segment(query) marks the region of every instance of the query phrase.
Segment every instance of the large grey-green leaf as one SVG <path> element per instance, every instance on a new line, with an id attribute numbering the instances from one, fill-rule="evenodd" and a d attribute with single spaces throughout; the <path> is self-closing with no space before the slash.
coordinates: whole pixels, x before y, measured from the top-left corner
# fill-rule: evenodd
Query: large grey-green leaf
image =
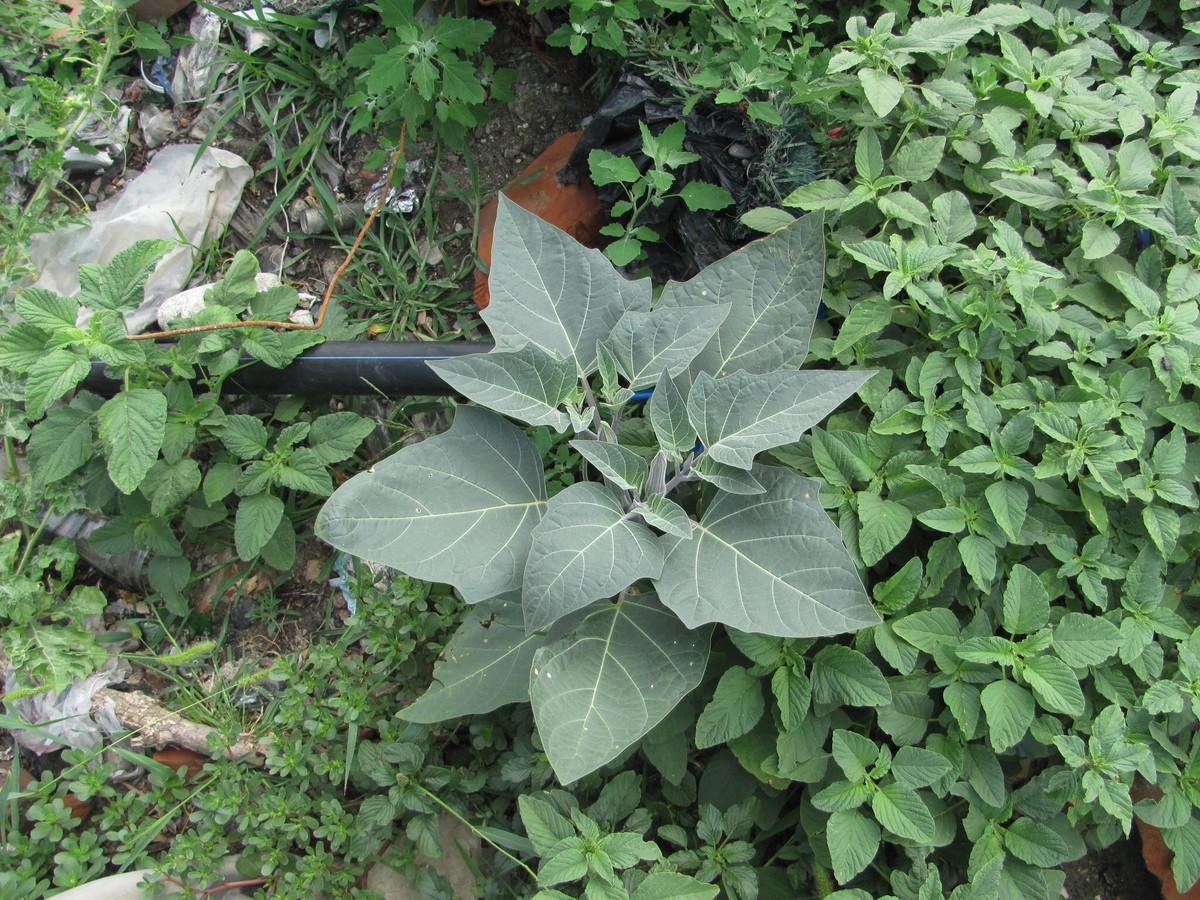
<path id="1" fill-rule="evenodd" d="M 817 483 L 785 468 L 756 465 L 750 473 L 767 489 L 759 495 L 719 495 L 696 526 L 690 540 L 665 538 L 666 558 L 657 586 L 661 598 L 691 628 L 714 620 L 744 631 L 786 637 L 810 637 L 837 634 L 876 624 L 881 620 L 872 607 L 837 527 L 819 504 Z"/>
<path id="2" fill-rule="evenodd" d="M 761 374 L 800 364 L 806 355 L 821 296 L 824 268 L 824 240 L 821 213 L 814 213 L 797 219 L 794 223 L 714 263 L 686 283 L 668 282 L 656 306 L 663 308 L 693 307 L 699 305 L 730 304 L 731 310 L 714 337 L 689 367 L 692 374 L 703 371 L 716 376 L 740 370 Z"/>
<path id="3" fill-rule="evenodd" d="M 649 404 L 650 420 L 657 439 L 662 449 L 672 460 L 679 461 L 694 449 L 696 442 L 696 432 L 688 420 L 685 396 L 675 381 L 663 373 L 651 397 Z"/>
<path id="4" fill-rule="evenodd" d="M 632 450 L 617 444 L 596 440 L 580 439 L 569 442 L 570 446 L 595 467 L 605 477 L 621 489 L 640 491 L 645 484 L 649 471 L 649 465 L 647 460 Z"/>
<path id="5" fill-rule="evenodd" d="M 757 376 L 743 371 L 717 379 L 701 372 L 690 392 L 687 401 L 689 418 L 709 456 L 716 461 L 749 470 L 758 452 L 797 441 L 811 427 L 830 413 L 875 373 L 870 371 L 786 371 Z"/>
<path id="6" fill-rule="evenodd" d="M 663 564 L 663 551 L 657 536 L 644 525 L 626 516 L 619 494 L 606 485 L 584 482 L 570 486 L 549 500 L 545 515 L 532 534 L 532 543 L 524 576 L 522 593 L 526 630 L 531 631 L 547 627 L 559 618 L 596 600 L 616 595 L 639 579 L 657 577 Z"/>
<path id="7" fill-rule="evenodd" d="M 389 565 L 416 577 L 449 583 L 458 588 L 469 602 L 477 602 L 520 587 L 532 532 L 547 507 L 544 476 L 538 452 L 517 426 L 486 410 L 462 405 L 449 431 L 402 450 L 342 485 L 325 504 L 317 520 L 317 534 L 332 545 L 356 556 Z"/>
<path id="8" fill-rule="evenodd" d="M 599 604 L 570 635 L 535 652 L 529 692 L 538 731 L 551 764 L 561 783 L 567 784 L 609 762 L 661 721 L 702 679 L 708 656 L 712 628 L 689 630 L 651 594 L 623 595 L 616 602 Z"/>
<path id="9" fill-rule="evenodd" d="M 590 374 L 596 370 L 596 343 L 607 337 L 625 312 L 649 309 L 650 280 L 629 281 L 623 278 L 599 250 L 587 249 L 565 233 L 500 195 L 489 279 L 490 301 L 482 313 L 499 350 L 516 350 L 532 344 L 552 356 L 572 360 L 579 374 Z"/>
<path id="10" fill-rule="evenodd" d="M 533 425 L 547 425 L 562 433 L 570 426 L 570 418 L 560 407 L 578 382 L 574 363 L 564 358 L 551 356 L 535 346 L 528 346 L 516 351 L 495 351 L 430 362 L 429 366 L 451 386 L 468 398 L 493 410 Z"/>
<path id="11" fill-rule="evenodd" d="M 618 322 L 612 334 L 604 343 L 612 352 L 631 389 L 635 390 L 654 385 L 664 370 L 671 376 L 680 375 L 709 342 L 730 311 L 728 305 L 705 305 L 696 307 L 659 308 L 651 312 L 628 312 Z"/>
<path id="12" fill-rule="evenodd" d="M 398 714 L 401 718 L 411 722 L 434 723 L 464 715 L 485 713 L 507 704 L 529 700 L 530 671 L 535 651 L 563 635 L 557 630 L 553 633 L 543 631 L 526 634 L 518 595 L 514 593 L 486 601 L 470 609 L 468 617 L 451 638 L 434 667 L 432 683 L 422 696 Z"/>

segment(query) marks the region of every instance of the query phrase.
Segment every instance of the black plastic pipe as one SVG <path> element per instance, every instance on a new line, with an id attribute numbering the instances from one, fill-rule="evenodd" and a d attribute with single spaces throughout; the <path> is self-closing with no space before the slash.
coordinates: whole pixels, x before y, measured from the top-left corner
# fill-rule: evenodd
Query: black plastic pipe
<path id="1" fill-rule="evenodd" d="M 361 341 L 357 342 L 327 342 L 306 350 L 284 369 L 275 369 L 247 356 L 242 361 L 251 364 L 230 377 L 226 390 L 259 395 L 281 394 L 316 395 L 372 395 L 403 396 L 416 395 L 445 396 L 456 393 L 426 364 L 431 361 L 490 351 L 495 345 L 485 342 L 408 342 Z M 112 396 L 120 390 L 121 383 L 106 376 L 104 362 L 92 360 L 92 370 L 80 387 L 105 396 Z"/>

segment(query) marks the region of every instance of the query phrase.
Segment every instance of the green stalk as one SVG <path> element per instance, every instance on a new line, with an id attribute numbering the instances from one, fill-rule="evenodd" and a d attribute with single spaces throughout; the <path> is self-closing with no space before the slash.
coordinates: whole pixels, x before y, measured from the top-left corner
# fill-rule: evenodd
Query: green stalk
<path id="1" fill-rule="evenodd" d="M 526 864 L 493 841 L 480 831 L 466 818 L 435 794 L 414 779 L 406 779 L 407 783 L 427 797 L 469 829 L 478 837 L 485 841 L 501 854 L 518 866 L 537 884 L 537 873 Z"/>
<path id="2" fill-rule="evenodd" d="M 47 525 L 51 512 L 47 509 L 33 534 L 28 538 L 19 561 L 15 569 L 14 574 L 19 576 L 23 573 L 32 553 L 33 549 L 38 542 Z"/>
<path id="3" fill-rule="evenodd" d="M 85 90 L 85 104 L 60 137 L 54 149 L 55 154 L 62 153 L 72 144 L 79 129 L 93 109 L 92 100 L 102 87 L 108 75 L 109 68 L 119 52 L 121 43 L 118 12 L 115 6 L 105 4 L 102 8 L 105 12 L 104 52 L 93 68 L 93 76 Z M 34 192 L 25 205 L 20 217 L 21 224 L 27 222 L 31 215 L 35 215 L 49 192 L 62 179 L 48 173 L 39 182 Z M 14 253 L 25 253 L 25 241 L 18 241 L 6 247 L 0 255 L 0 271 L 5 270 L 13 264 Z"/>

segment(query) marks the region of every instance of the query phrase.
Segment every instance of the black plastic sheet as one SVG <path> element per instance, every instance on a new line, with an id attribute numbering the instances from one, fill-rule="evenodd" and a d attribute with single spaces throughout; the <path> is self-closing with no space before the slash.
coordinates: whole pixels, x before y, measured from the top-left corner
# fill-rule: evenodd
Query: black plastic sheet
<path id="1" fill-rule="evenodd" d="M 784 126 L 769 126 L 753 121 L 734 106 L 717 106 L 701 102 L 685 115 L 683 102 L 642 76 L 626 72 L 598 109 L 585 121 L 582 136 L 559 179 L 570 184 L 589 177 L 588 156 L 595 148 L 632 159 L 642 173 L 652 164 L 642 151 L 641 122 L 655 135 L 681 119 L 686 125 L 685 149 L 701 158 L 675 171 L 675 190 L 694 180 L 722 186 L 736 201 L 724 211 L 690 211 L 679 198 L 669 198 L 663 205 L 646 209 L 635 224 L 650 227 L 663 237 L 659 242 L 645 244 L 648 268 L 658 279 L 684 280 L 758 236 L 740 224 L 739 216 L 749 208 L 777 203 L 791 190 L 814 179 L 818 168 L 816 150 L 810 143 L 808 127 L 799 116 Z M 600 201 L 609 209 L 626 196 L 621 185 L 613 184 L 597 188 Z"/>

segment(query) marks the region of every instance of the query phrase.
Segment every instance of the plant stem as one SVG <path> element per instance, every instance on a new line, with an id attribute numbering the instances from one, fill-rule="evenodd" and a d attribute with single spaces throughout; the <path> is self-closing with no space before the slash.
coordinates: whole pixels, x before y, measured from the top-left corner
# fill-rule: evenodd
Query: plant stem
<path id="1" fill-rule="evenodd" d="M 821 898 L 827 897 L 834 892 L 835 886 L 829 872 L 824 867 L 819 864 L 814 862 L 813 867 L 813 873 L 817 886 L 818 891 Z"/>
<path id="2" fill-rule="evenodd" d="M 19 575 L 23 573 L 31 555 L 33 550 L 45 529 L 51 513 L 48 507 L 40 521 L 35 531 L 28 538 L 19 561 L 15 569 L 14 574 Z"/>
<path id="3" fill-rule="evenodd" d="M 407 784 L 410 784 L 469 829 L 477 836 L 485 841 L 500 853 L 521 868 L 537 884 L 537 873 L 526 864 L 489 838 L 475 827 L 470 821 L 432 792 L 415 780 L 409 779 Z"/>
<path id="4" fill-rule="evenodd" d="M 599 434 L 602 427 L 602 421 L 597 403 L 588 380 L 585 375 L 580 375 L 580 381 L 583 388 L 586 404 L 591 409 L 594 430 Z"/>
<path id="5" fill-rule="evenodd" d="M 678 468 L 676 473 L 666 484 L 664 488 L 664 495 L 668 494 L 676 487 L 685 481 L 691 480 L 690 472 L 697 461 L 696 456 L 690 455 Z"/>
<path id="6" fill-rule="evenodd" d="M 62 153 L 72 144 L 79 129 L 93 110 L 93 98 L 101 89 L 107 77 L 109 68 L 117 55 L 121 45 L 117 11 L 111 8 L 105 17 L 104 53 L 93 69 L 93 76 L 85 91 L 86 103 L 60 137 L 53 153 Z M 20 215 L 20 220 L 23 224 L 31 215 L 37 215 L 38 208 L 55 183 L 61 180 L 51 172 L 42 177 L 32 195 L 26 203 Z M 26 242 L 22 240 L 10 244 L 0 255 L 0 270 L 5 270 L 11 265 L 14 253 L 22 253 Z"/>

